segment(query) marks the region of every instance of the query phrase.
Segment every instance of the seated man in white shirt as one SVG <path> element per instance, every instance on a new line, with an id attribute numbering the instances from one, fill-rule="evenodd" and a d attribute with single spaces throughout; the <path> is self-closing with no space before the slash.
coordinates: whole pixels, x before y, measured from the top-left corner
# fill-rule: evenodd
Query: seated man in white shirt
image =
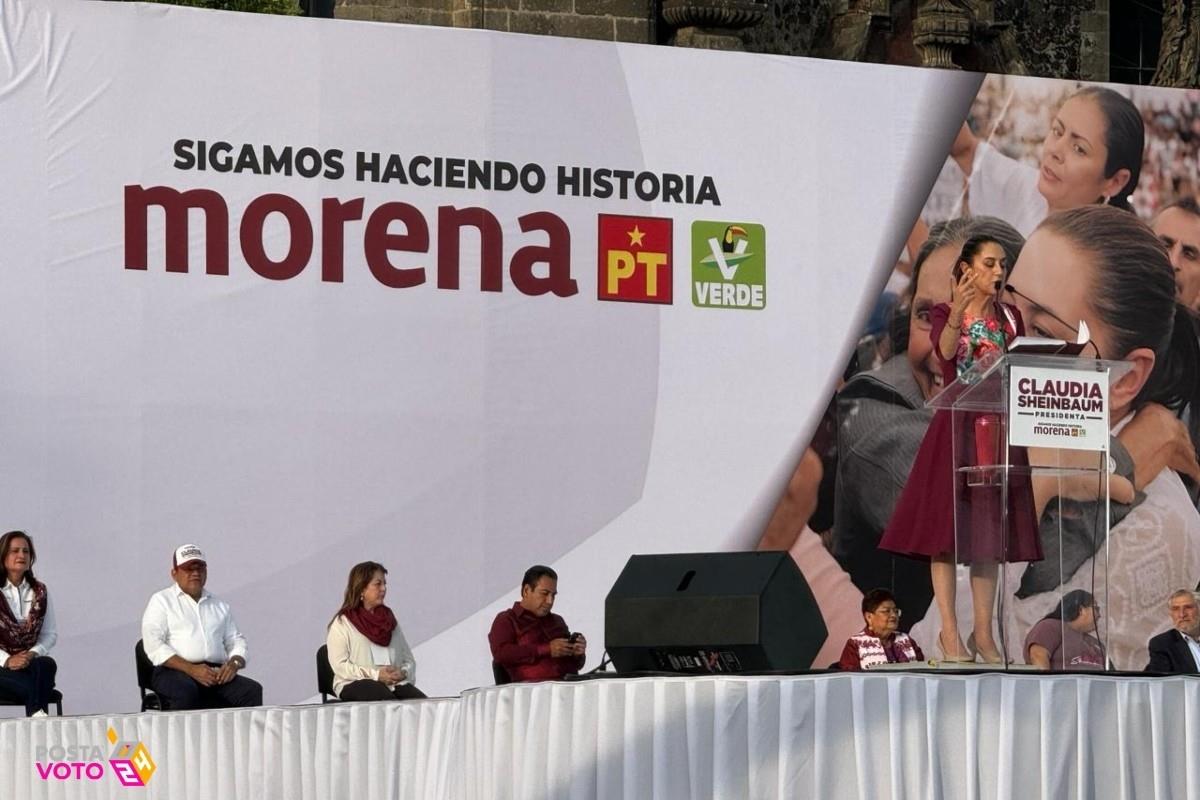
<path id="1" fill-rule="evenodd" d="M 1168 608 L 1174 628 L 1150 639 L 1148 646 L 1150 658 L 1145 671 L 1164 673 L 1200 673 L 1200 611 L 1195 593 L 1189 589 L 1179 589 L 1171 594 L 1168 600 Z"/>
<path id="2" fill-rule="evenodd" d="M 171 574 L 176 583 L 151 597 L 142 619 L 142 639 L 147 657 L 155 666 L 150 686 L 162 700 L 164 708 L 172 710 L 256 706 L 262 705 L 262 686 L 258 683 L 237 673 L 245 667 L 246 641 L 236 626 L 229 605 L 204 590 L 207 577 L 207 564 L 203 553 L 196 545 L 188 544 L 175 549 Z"/>

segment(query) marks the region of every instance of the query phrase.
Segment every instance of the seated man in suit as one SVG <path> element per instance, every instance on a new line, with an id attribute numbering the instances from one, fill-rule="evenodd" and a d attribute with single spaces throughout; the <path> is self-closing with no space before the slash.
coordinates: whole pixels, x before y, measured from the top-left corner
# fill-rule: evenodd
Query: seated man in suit
<path id="1" fill-rule="evenodd" d="M 557 575 L 551 567 L 537 565 L 527 570 L 522 581 L 521 600 L 496 616 L 488 637 L 493 658 L 514 682 L 556 680 L 579 671 L 585 662 L 586 640 L 581 634 L 572 634 L 561 616 L 551 613 L 557 594 Z"/>
<path id="2" fill-rule="evenodd" d="M 262 686 L 255 681 L 238 674 L 246 665 L 246 641 L 236 626 L 229 605 L 204 589 L 207 578 L 207 566 L 204 554 L 196 545 L 188 544 L 175 549 L 171 573 L 174 583 L 151 597 L 142 619 L 142 637 L 146 655 L 155 666 L 150 686 L 163 701 L 164 708 L 172 710 L 256 706 L 262 705 Z"/>
<path id="3" fill-rule="evenodd" d="M 1200 673 L 1200 614 L 1195 593 L 1188 589 L 1180 589 L 1171 594 L 1168 601 L 1168 607 L 1174 628 L 1151 638 L 1148 644 L 1150 659 L 1145 671 L 1165 673 Z"/>

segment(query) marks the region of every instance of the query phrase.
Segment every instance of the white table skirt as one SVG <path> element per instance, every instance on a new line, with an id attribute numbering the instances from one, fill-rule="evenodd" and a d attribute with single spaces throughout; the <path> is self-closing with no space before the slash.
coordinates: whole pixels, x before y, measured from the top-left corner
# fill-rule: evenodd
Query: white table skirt
<path id="1" fill-rule="evenodd" d="M 572 798 L 758 798 L 793 797 L 877 799 L 894 798 L 1200 798 L 1200 681 L 1187 678 L 1164 679 L 1002 675 L 953 677 L 892 674 L 795 678 L 650 679 L 516 687 L 507 691 L 479 691 L 463 695 L 462 734 L 465 755 L 459 797 L 473 800 L 539 797 Z"/>
<path id="2" fill-rule="evenodd" d="M 418 800 L 451 796 L 446 782 L 454 753 L 460 701 L 456 698 L 403 703 L 354 703 L 227 710 L 14 720 L 0 721 L 0 799 L 73 798 L 124 800 L 137 796 L 170 800 L 306 800 L 411 798 Z M 126 788 L 118 782 L 109 769 L 101 780 L 43 781 L 34 765 L 38 747 L 102 746 L 105 760 L 110 753 L 106 732 L 110 725 L 126 740 L 136 739 L 144 743 L 157 767 L 144 788 Z"/>
<path id="3" fill-rule="evenodd" d="M 641 798 L 948 798 L 1180 798 L 1200 796 L 1200 679 L 1060 676 L 939 676 L 886 674 L 767 678 L 658 678 L 510 686 L 469 691 L 460 698 L 403 703 L 352 704 L 0 722 L 0 798 L 126 798 L 130 792 L 109 775 L 98 781 L 42 781 L 34 766 L 35 747 L 102 743 L 109 724 L 144 742 L 159 768 L 143 792 L 149 797 L 191 800 L 199 798 L 392 798 L 486 800 Z"/>

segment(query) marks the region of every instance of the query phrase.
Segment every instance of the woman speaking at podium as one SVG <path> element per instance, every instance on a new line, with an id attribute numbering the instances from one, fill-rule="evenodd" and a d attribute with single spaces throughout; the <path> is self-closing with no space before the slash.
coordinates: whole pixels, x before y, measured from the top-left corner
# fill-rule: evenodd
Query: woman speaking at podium
<path id="1" fill-rule="evenodd" d="M 1000 529 L 999 486 L 990 485 L 973 488 L 965 485 L 966 475 L 956 474 L 955 464 L 970 465 L 995 464 L 1002 450 L 999 417 L 988 413 L 957 413 L 942 408 L 935 415 L 924 438 L 902 494 L 880 542 L 880 547 L 898 554 L 929 558 L 935 604 L 942 619 L 936 647 L 944 660 L 974 662 L 976 648 L 986 662 L 999 663 L 1003 659 L 993 637 L 993 620 L 999 561 L 1035 561 L 1042 557 L 1029 479 L 1012 476 L 1009 482 L 1007 536 Z M 1000 302 L 998 296 L 1006 281 L 1007 267 L 1004 248 L 994 240 L 979 235 L 966 241 L 954 269 L 951 303 L 935 305 L 930 314 L 932 343 L 947 387 L 979 362 L 999 357 L 1012 339 L 1025 333 L 1018 309 Z M 956 561 L 970 565 L 973 619 L 973 631 L 964 647 L 959 633 L 956 608 Z M 962 517 L 956 538 L 955 517 L 956 494 L 969 501 L 969 513 Z M 1013 464 L 1020 464 L 1024 452 L 1014 448 L 1008 456 Z M 963 482 L 956 492 L 955 481 Z"/>

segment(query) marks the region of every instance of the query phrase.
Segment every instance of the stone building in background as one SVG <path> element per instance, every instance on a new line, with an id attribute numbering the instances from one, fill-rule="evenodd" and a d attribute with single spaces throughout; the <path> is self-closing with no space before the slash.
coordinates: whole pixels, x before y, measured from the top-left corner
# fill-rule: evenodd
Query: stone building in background
<path id="1" fill-rule="evenodd" d="M 335 17 L 425 24 L 620 41 L 733 50 L 1082 79 L 1179 86 L 1200 84 L 1200 3 L 1188 0 L 931 0 L 336 0 Z"/>

